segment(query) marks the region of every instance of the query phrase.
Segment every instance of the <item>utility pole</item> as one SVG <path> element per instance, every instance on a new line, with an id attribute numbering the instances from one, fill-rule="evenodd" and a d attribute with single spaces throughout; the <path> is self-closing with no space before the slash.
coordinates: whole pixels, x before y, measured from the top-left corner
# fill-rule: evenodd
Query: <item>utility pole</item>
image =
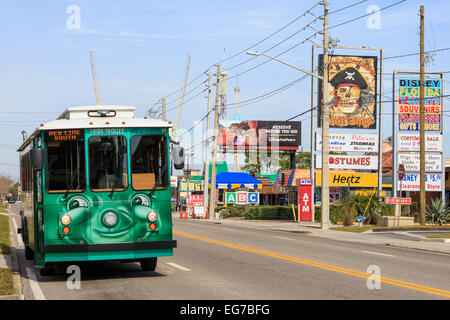
<path id="1" fill-rule="evenodd" d="M 210 149 L 209 145 L 210 135 L 209 137 L 210 131 L 210 118 L 211 108 L 212 76 L 209 72 L 208 94 L 207 117 L 206 135 L 205 150 L 205 156 L 204 179 L 204 193 L 203 191 L 204 199 L 204 206 L 203 204 L 205 215 L 208 208 L 208 203 L 209 197 L 208 199 L 209 191 L 208 185 L 209 173 L 209 155 Z M 209 219 L 212 219 L 212 215 L 209 215 Z"/>
<path id="2" fill-rule="evenodd" d="M 216 187 L 216 161 L 217 155 L 218 133 L 218 129 L 219 107 L 219 102 L 220 80 L 221 75 L 220 70 L 220 64 L 217 65 L 216 78 L 217 78 L 216 85 L 215 109 L 214 124 L 214 138 L 213 147 L 212 162 L 211 185 L 211 193 L 209 207 L 209 212 L 211 219 L 214 219 L 215 209 Z"/>
<path id="3" fill-rule="evenodd" d="M 162 119 L 163 121 L 167 121 L 166 116 L 166 98 L 162 98 Z"/>
<path id="4" fill-rule="evenodd" d="M 328 2 L 325 1 L 320 3 L 324 5 L 323 27 L 324 25 L 323 34 L 323 76 L 322 87 L 323 91 L 322 93 L 323 101 L 321 102 L 322 106 L 322 176 L 321 209 L 321 229 L 328 229 L 329 219 L 329 145 L 329 137 L 328 133 L 329 125 L 329 103 L 328 65 Z"/>
<path id="5" fill-rule="evenodd" d="M 426 220 L 426 216 L 425 214 L 426 208 L 425 171 L 425 119 L 424 100 L 425 96 L 424 87 L 424 8 L 423 4 L 420 8 L 420 224 L 425 226 Z"/>

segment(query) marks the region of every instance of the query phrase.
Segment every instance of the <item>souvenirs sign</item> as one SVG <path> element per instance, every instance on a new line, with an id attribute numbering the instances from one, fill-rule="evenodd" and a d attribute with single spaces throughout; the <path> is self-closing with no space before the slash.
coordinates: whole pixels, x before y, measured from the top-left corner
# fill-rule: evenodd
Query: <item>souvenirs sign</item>
<path id="1" fill-rule="evenodd" d="M 419 131 L 420 115 L 420 92 L 419 79 L 402 78 L 398 80 L 398 131 Z M 425 104 L 425 131 L 432 132 L 441 132 L 441 126 L 442 115 L 441 110 L 441 79 L 426 79 L 424 83 L 425 91 L 424 106 Z"/>

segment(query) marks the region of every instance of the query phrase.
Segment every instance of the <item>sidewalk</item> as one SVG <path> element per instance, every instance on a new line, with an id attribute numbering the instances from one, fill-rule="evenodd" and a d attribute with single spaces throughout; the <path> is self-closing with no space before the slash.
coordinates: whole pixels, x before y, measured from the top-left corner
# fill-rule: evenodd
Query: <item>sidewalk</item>
<path id="1" fill-rule="evenodd" d="M 306 234 L 310 236 L 342 241 L 347 241 L 372 244 L 378 244 L 441 253 L 450 254 L 450 243 L 443 242 L 431 241 L 424 236 L 417 234 L 419 232 L 412 233 L 405 231 L 399 231 L 373 232 L 370 230 L 366 232 L 360 233 L 331 230 L 322 230 L 319 223 L 315 223 L 274 220 L 246 220 L 243 218 L 230 218 L 226 219 L 211 220 L 201 219 L 188 219 L 200 223 L 216 223 L 238 227 L 258 229 L 268 229 L 272 230 Z M 174 220 L 185 220 L 180 218 L 174 214 L 173 216 Z"/>
<path id="2" fill-rule="evenodd" d="M 13 226 L 11 222 L 11 218 L 9 219 L 10 235 L 10 247 L 11 251 L 10 254 L 0 254 L 0 269 L 7 269 L 11 270 L 13 276 L 13 280 L 14 292 L 12 295 L 0 295 L 0 300 L 22 300 L 22 287 L 17 258 L 16 251 L 15 243 L 13 238 L 14 234 Z M 9 217 L 9 212 L 7 213 L 0 213 L 0 215 Z"/>

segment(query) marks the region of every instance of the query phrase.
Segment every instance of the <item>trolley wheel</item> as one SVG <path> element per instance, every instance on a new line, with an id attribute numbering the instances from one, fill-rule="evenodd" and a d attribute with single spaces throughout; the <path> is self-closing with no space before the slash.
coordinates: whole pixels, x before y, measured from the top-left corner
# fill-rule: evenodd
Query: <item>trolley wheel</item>
<path id="1" fill-rule="evenodd" d="M 29 245 L 25 245 L 25 259 L 28 260 L 33 260 L 34 258 L 34 253 L 32 249 L 27 246 Z"/>
<path id="2" fill-rule="evenodd" d="M 42 276 L 46 276 L 53 275 L 54 273 L 54 268 L 52 267 L 44 266 L 44 267 L 40 269 L 40 275 Z"/>
<path id="3" fill-rule="evenodd" d="M 149 258 L 140 260 L 141 270 L 144 271 L 155 271 L 157 264 L 157 258 L 155 257 L 153 258 Z"/>

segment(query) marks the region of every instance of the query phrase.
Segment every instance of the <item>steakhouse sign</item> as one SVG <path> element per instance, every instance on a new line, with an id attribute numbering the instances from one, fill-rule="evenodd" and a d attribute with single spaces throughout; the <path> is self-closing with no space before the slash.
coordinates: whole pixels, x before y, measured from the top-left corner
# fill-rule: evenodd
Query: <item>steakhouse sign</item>
<path id="1" fill-rule="evenodd" d="M 341 133 L 329 133 L 329 151 L 356 152 L 378 152 L 378 134 L 363 134 Z M 322 137 L 321 133 L 316 133 L 316 150 L 318 151 L 322 150 Z"/>

